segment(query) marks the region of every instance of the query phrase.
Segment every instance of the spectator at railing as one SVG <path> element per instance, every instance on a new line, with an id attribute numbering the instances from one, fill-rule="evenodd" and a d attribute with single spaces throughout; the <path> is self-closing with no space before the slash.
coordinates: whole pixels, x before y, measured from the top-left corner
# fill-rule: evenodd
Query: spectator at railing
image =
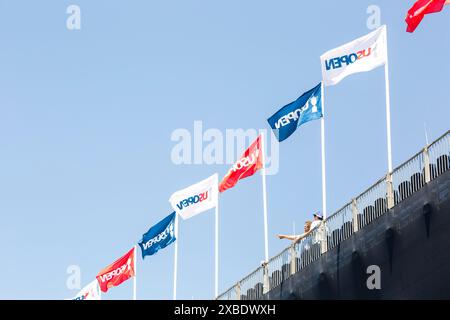
<path id="1" fill-rule="evenodd" d="M 318 213 L 313 214 L 314 218 L 314 220 L 311 225 L 311 229 L 309 233 L 313 232 L 316 229 L 323 225 L 323 217 L 321 213 L 320 212 L 316 212 Z M 322 239 L 320 232 L 317 232 L 315 236 L 312 244 L 319 244 Z"/>
<path id="2" fill-rule="evenodd" d="M 322 224 L 323 218 L 322 214 L 320 212 L 316 212 L 318 213 L 313 214 L 314 218 L 314 220 L 311 225 L 311 230 L 309 231 L 312 231 L 318 227 Z"/>
<path id="3" fill-rule="evenodd" d="M 286 239 L 294 241 L 294 243 L 297 243 L 306 237 L 317 228 L 322 224 L 323 218 L 320 212 L 316 212 L 318 213 L 313 214 L 314 220 L 313 222 L 309 221 L 306 221 L 305 224 L 304 229 L 304 233 L 300 235 L 283 235 L 281 234 L 277 235 L 279 239 Z"/>
<path id="4" fill-rule="evenodd" d="M 279 239 L 286 239 L 291 240 L 297 242 L 299 241 L 307 235 L 310 231 L 312 222 L 310 221 L 306 221 L 304 225 L 304 233 L 300 235 L 287 235 L 279 234 L 277 235 Z"/>

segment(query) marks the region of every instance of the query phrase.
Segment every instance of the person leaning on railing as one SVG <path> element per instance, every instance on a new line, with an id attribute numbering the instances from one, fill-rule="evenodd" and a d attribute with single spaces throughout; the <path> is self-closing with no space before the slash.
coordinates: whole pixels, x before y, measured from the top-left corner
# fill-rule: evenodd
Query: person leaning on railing
<path id="1" fill-rule="evenodd" d="M 306 221 L 304 227 L 304 233 L 300 235 L 287 235 L 279 234 L 277 235 L 279 239 L 286 239 L 294 241 L 294 243 L 298 243 L 299 242 L 306 237 L 317 228 L 322 224 L 323 218 L 320 212 L 316 212 L 318 213 L 313 214 L 314 220 L 313 222 L 309 221 Z"/>

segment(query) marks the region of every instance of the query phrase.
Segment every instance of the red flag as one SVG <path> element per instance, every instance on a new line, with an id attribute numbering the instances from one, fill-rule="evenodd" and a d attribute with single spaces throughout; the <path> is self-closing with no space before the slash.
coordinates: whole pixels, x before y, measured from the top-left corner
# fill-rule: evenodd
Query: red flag
<path id="1" fill-rule="evenodd" d="M 119 285 L 130 278 L 135 276 L 134 263 L 135 256 L 134 253 L 134 247 L 126 254 L 107 267 L 100 271 L 96 278 L 97 278 L 99 284 L 102 292 L 107 292 L 111 288 Z"/>
<path id="2" fill-rule="evenodd" d="M 450 2 L 449 0 L 418 0 L 409 10 L 405 20 L 408 25 L 407 32 L 413 33 L 422 20 L 426 14 L 440 12 L 445 4 L 449 4 Z"/>
<path id="3" fill-rule="evenodd" d="M 257 171 L 263 167 L 263 163 L 261 141 L 261 134 L 244 153 L 241 157 L 233 166 L 228 173 L 223 179 L 219 186 L 219 191 L 223 192 L 226 190 L 235 186 L 239 180 L 253 175 Z"/>

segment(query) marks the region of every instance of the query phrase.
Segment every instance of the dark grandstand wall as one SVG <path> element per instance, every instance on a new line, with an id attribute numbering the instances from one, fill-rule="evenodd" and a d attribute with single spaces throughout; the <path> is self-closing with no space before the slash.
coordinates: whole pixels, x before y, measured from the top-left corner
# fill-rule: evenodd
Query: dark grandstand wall
<path id="1" fill-rule="evenodd" d="M 450 171 L 447 171 L 386 213 L 294 275 L 265 295 L 265 299 L 450 299 Z M 370 274 L 366 274 L 369 265 L 378 265 L 381 270 L 381 290 L 369 290 L 366 284 Z"/>

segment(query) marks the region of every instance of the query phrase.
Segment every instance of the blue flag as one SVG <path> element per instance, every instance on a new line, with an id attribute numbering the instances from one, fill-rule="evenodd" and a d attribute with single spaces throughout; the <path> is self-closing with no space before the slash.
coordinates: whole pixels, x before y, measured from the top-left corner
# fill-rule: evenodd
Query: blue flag
<path id="1" fill-rule="evenodd" d="M 314 88 L 306 92 L 293 102 L 283 107 L 267 120 L 279 142 L 284 140 L 294 133 L 297 128 L 303 124 L 312 120 L 318 119 L 323 116 L 322 109 L 322 99 L 321 90 L 322 82 Z"/>
<path id="2" fill-rule="evenodd" d="M 147 233 L 144 234 L 142 239 L 139 243 L 142 253 L 143 260 L 147 255 L 152 255 L 174 242 L 176 240 L 175 235 L 175 223 L 176 213 L 174 212 L 157 224 L 150 228 Z"/>

